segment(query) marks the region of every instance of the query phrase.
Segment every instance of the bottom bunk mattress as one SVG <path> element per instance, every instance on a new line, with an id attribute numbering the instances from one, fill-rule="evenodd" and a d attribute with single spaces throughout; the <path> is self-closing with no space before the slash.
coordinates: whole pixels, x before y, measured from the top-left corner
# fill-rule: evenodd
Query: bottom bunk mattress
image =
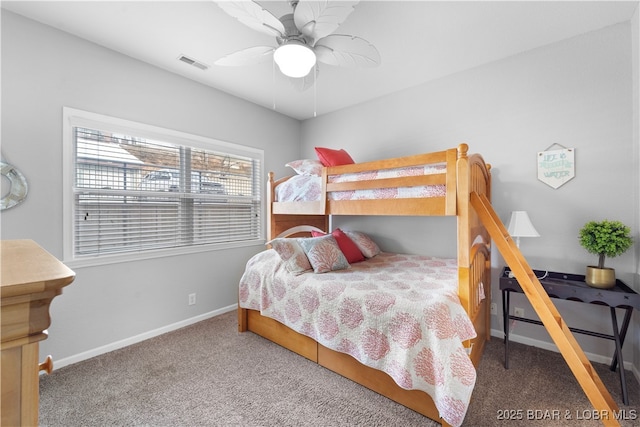
<path id="1" fill-rule="evenodd" d="M 441 417 L 451 425 L 460 425 L 464 419 L 476 379 L 476 371 L 462 343 L 477 336 L 473 325 L 458 298 L 458 273 L 456 260 L 417 255 L 382 253 L 365 261 L 353 264 L 347 269 L 318 274 L 311 272 L 295 275 L 288 271 L 275 250 L 269 249 L 256 255 L 249 260 L 239 286 L 239 304 L 241 308 L 256 310 L 331 349 L 348 354 L 363 364 L 388 373 L 401 388 L 422 390 L 432 397 Z"/>

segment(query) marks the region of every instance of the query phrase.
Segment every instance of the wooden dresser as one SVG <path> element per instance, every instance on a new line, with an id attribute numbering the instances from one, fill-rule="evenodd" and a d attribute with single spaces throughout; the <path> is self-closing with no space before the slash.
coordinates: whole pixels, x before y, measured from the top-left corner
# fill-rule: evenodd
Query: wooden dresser
<path id="1" fill-rule="evenodd" d="M 54 297 L 62 293 L 62 288 L 74 280 L 76 274 L 32 240 L 2 240 L 0 250 L 1 275 L 0 280 L 1 374 L 1 393 L 0 426 L 38 426 L 39 386 L 39 370 L 51 371 L 53 367 L 50 355 L 44 363 L 39 363 L 39 341 L 47 338 L 46 330 L 50 324 L 49 306 Z"/>

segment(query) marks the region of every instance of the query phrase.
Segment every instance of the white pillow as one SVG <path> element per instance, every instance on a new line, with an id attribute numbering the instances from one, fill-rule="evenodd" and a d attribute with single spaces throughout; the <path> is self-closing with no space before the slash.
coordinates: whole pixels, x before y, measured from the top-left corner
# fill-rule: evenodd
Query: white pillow
<path id="1" fill-rule="evenodd" d="M 297 241 L 300 239 L 294 238 L 277 238 L 267 243 L 269 245 L 278 253 L 284 264 L 286 269 L 293 274 L 298 275 L 303 273 L 312 269 L 311 265 L 304 251 Z"/>
<path id="2" fill-rule="evenodd" d="M 321 176 L 322 172 L 323 165 L 319 160 L 311 159 L 302 159 L 300 160 L 296 160 L 288 163 L 284 166 L 291 167 L 299 175 Z"/>
<path id="3" fill-rule="evenodd" d="M 381 251 L 377 244 L 369 237 L 365 234 L 361 232 L 355 231 L 350 231 L 344 230 L 344 233 L 347 234 L 358 247 L 362 253 L 366 258 L 371 258 L 375 256 L 381 252 Z"/>

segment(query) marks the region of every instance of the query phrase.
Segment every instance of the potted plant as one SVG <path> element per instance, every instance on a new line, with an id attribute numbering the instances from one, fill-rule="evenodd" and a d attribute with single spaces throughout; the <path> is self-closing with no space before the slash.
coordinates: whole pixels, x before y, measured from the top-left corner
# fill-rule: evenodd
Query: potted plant
<path id="1" fill-rule="evenodd" d="M 615 269 L 604 267 L 606 257 L 615 257 L 625 252 L 632 244 L 632 238 L 630 234 L 630 228 L 619 221 L 612 221 L 604 220 L 602 221 L 593 221 L 587 222 L 579 232 L 580 243 L 588 252 L 599 255 L 598 266 L 588 266 L 586 271 L 585 280 L 588 285 L 599 288 L 610 288 L 616 285 Z"/>

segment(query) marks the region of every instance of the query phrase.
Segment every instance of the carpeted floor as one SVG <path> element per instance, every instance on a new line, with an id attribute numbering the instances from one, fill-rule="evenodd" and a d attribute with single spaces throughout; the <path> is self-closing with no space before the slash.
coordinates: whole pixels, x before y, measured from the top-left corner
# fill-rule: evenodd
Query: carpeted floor
<path id="1" fill-rule="evenodd" d="M 251 333 L 237 333 L 236 312 L 231 312 L 149 340 L 57 370 L 40 378 L 40 425 L 45 426 L 390 426 L 436 426 L 434 422 Z M 478 371 L 478 378 L 464 426 L 600 426 L 592 407 L 560 354 L 514 343 L 511 348 L 510 370 L 503 369 L 503 341 L 494 338 L 489 343 Z M 611 372 L 606 365 L 593 365 L 622 411 L 622 426 L 640 426 L 640 387 L 631 372 L 627 372 L 630 406 L 622 405 L 618 373 Z"/>

